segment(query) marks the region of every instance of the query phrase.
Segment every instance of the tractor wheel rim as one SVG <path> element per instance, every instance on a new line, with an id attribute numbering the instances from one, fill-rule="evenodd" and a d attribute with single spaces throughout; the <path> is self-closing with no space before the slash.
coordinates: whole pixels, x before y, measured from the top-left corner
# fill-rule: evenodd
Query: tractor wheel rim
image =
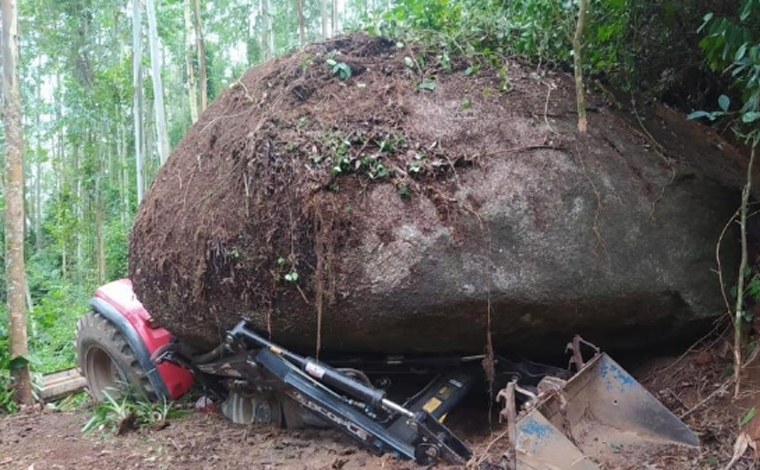
<path id="1" fill-rule="evenodd" d="M 120 370 L 107 351 L 98 347 L 92 347 L 86 353 L 85 372 L 92 392 L 96 399 L 101 400 L 106 399 L 106 393 L 112 398 L 116 399 L 121 396 L 122 389 L 124 384 L 124 379 Z"/>

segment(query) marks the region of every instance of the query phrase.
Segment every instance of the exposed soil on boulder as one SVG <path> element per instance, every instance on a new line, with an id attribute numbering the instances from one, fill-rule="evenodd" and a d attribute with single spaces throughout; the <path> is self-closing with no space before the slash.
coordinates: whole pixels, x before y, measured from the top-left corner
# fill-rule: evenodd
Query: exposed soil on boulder
<path id="1" fill-rule="evenodd" d="M 449 64 L 412 46 L 356 35 L 312 45 L 297 53 L 254 67 L 216 100 L 182 140 L 153 183 L 139 211 L 131 236 L 130 274 L 139 298 L 155 318 L 173 333 L 204 348 L 218 343 L 229 326 L 245 316 L 281 343 L 301 351 L 403 352 L 484 351 L 489 329 L 496 349 L 541 350 L 578 332 L 608 348 L 640 347 L 662 341 L 726 310 L 715 271 L 715 243 L 739 204 L 735 186 L 741 179 L 741 162 L 725 157 L 731 146 L 676 116 L 645 111 L 641 123 L 607 107 L 602 98 L 590 96 L 590 133 L 578 135 L 571 78 L 508 61 L 496 65 L 459 61 Z M 737 251 L 730 233 L 725 239 L 723 267 L 733 273 Z"/>

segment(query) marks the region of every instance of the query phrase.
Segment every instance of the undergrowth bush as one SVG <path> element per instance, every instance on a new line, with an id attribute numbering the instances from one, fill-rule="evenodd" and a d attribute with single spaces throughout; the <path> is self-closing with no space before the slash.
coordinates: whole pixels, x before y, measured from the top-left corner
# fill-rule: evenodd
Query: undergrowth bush
<path id="1" fill-rule="evenodd" d="M 7 331 L 5 326 L 7 322 L 3 321 L 0 323 L 0 414 L 8 413 L 16 411 L 17 406 L 13 399 L 13 393 L 11 387 L 10 375 L 11 365 Z M 0 315 L 3 320 L 5 320 L 4 315 Z"/>
<path id="2" fill-rule="evenodd" d="M 159 426 L 172 419 L 176 419 L 185 416 L 186 412 L 177 408 L 174 403 L 163 400 L 155 402 L 137 399 L 128 396 L 118 400 L 113 398 L 105 391 L 106 400 L 93 406 L 92 415 L 82 429 L 83 434 L 91 434 L 96 431 L 120 434 L 141 426 Z"/>
<path id="3" fill-rule="evenodd" d="M 368 29 L 372 32 L 408 41 L 441 47 L 443 56 L 464 54 L 471 57 L 522 56 L 540 65 L 567 68 L 572 64 L 572 38 L 577 12 L 577 2 L 565 0 L 399 0 L 393 8 L 374 19 Z M 590 72 L 610 74 L 623 73 L 627 65 L 625 44 L 631 16 L 631 0 L 591 0 L 586 35 L 586 66 Z"/>
<path id="4" fill-rule="evenodd" d="M 740 7 L 735 2 L 723 0 L 589 0 L 584 39 L 584 73 L 589 78 L 586 85 L 591 87 L 598 81 L 615 88 L 658 99 L 684 110 L 701 109 L 708 104 L 712 105 L 731 79 L 705 64 L 705 55 L 699 44 L 701 38 L 696 32 L 706 13 L 712 12 L 715 18 L 738 17 L 736 9 L 758 0 L 743 0 Z M 405 41 L 426 44 L 441 50 L 441 62 L 445 63 L 446 56 L 464 54 L 472 58 L 518 56 L 533 62 L 539 68 L 547 66 L 570 72 L 572 66 L 572 37 L 578 10 L 578 0 L 396 0 L 391 7 L 366 19 L 364 26 L 370 33 L 381 34 Z M 755 36 L 760 29 L 753 22 Z"/>
<path id="5" fill-rule="evenodd" d="M 76 362 L 75 339 L 77 319 L 87 312 L 87 301 L 92 294 L 92 290 L 69 284 L 49 286 L 49 290 L 29 314 L 30 330 L 29 344 L 32 357 L 37 364 L 35 370 L 42 373 L 49 373 L 74 367 Z"/>

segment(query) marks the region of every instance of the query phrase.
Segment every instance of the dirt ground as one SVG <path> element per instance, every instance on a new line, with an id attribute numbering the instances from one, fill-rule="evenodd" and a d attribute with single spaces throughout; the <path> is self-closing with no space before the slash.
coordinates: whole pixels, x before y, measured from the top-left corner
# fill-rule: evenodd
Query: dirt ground
<path id="1" fill-rule="evenodd" d="M 340 434 L 329 431 L 310 431 L 288 432 L 270 429 L 251 429 L 229 423 L 222 416 L 195 414 L 172 422 L 163 431 L 143 430 L 121 437 L 108 436 L 84 437 L 81 430 L 87 419 L 86 413 L 38 412 L 20 414 L 6 418 L 0 423 L 0 469 L 32 469 L 36 470 L 101 468 L 106 469 L 239 469 L 247 468 L 312 469 L 405 468 L 410 466 L 391 465 L 391 461 L 376 458 L 354 446 Z"/>
<path id="2" fill-rule="evenodd" d="M 0 419 L 0 469 L 46 470 L 51 469 L 244 469 L 408 469 L 417 468 L 414 464 L 398 461 L 389 456 L 376 457 L 358 448 L 347 438 L 337 432 L 316 430 L 290 431 L 233 425 L 220 416 L 194 413 L 184 418 L 173 420 L 163 429 L 141 429 L 120 437 L 105 435 L 84 436 L 81 430 L 88 418 L 88 411 L 64 412 L 48 411 L 20 412 Z M 627 465 L 608 468 L 604 470 L 672 470 L 723 469 L 732 458 L 734 441 L 740 432 L 752 428 L 755 423 L 749 421 L 743 429 L 740 424 L 759 396 L 760 389 L 753 366 L 748 366 L 745 389 L 739 401 L 731 400 L 730 366 L 731 352 L 724 339 L 711 340 L 678 357 L 662 357 L 644 360 L 630 367 L 633 374 L 678 416 L 686 415 L 684 420 L 699 437 L 702 445 L 700 449 L 675 449 Z M 473 421 L 482 421 L 483 413 L 465 411 L 451 417 L 452 427 L 472 445 L 477 460 L 498 462 L 506 442 L 494 439 L 504 431 L 498 425 L 490 434 L 486 425 L 474 428 Z M 731 468 L 738 470 L 750 470 L 758 467 L 750 451 Z"/>

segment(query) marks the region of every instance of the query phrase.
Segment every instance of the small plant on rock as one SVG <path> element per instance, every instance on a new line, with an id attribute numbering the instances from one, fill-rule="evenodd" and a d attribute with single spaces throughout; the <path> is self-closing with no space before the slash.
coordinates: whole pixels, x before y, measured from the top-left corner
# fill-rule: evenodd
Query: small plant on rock
<path id="1" fill-rule="evenodd" d="M 326 65 L 330 68 L 333 74 L 344 80 L 350 78 L 352 75 L 352 70 L 349 65 L 344 62 L 340 62 L 335 59 L 338 51 L 332 51 L 328 56 L 326 61 Z"/>

